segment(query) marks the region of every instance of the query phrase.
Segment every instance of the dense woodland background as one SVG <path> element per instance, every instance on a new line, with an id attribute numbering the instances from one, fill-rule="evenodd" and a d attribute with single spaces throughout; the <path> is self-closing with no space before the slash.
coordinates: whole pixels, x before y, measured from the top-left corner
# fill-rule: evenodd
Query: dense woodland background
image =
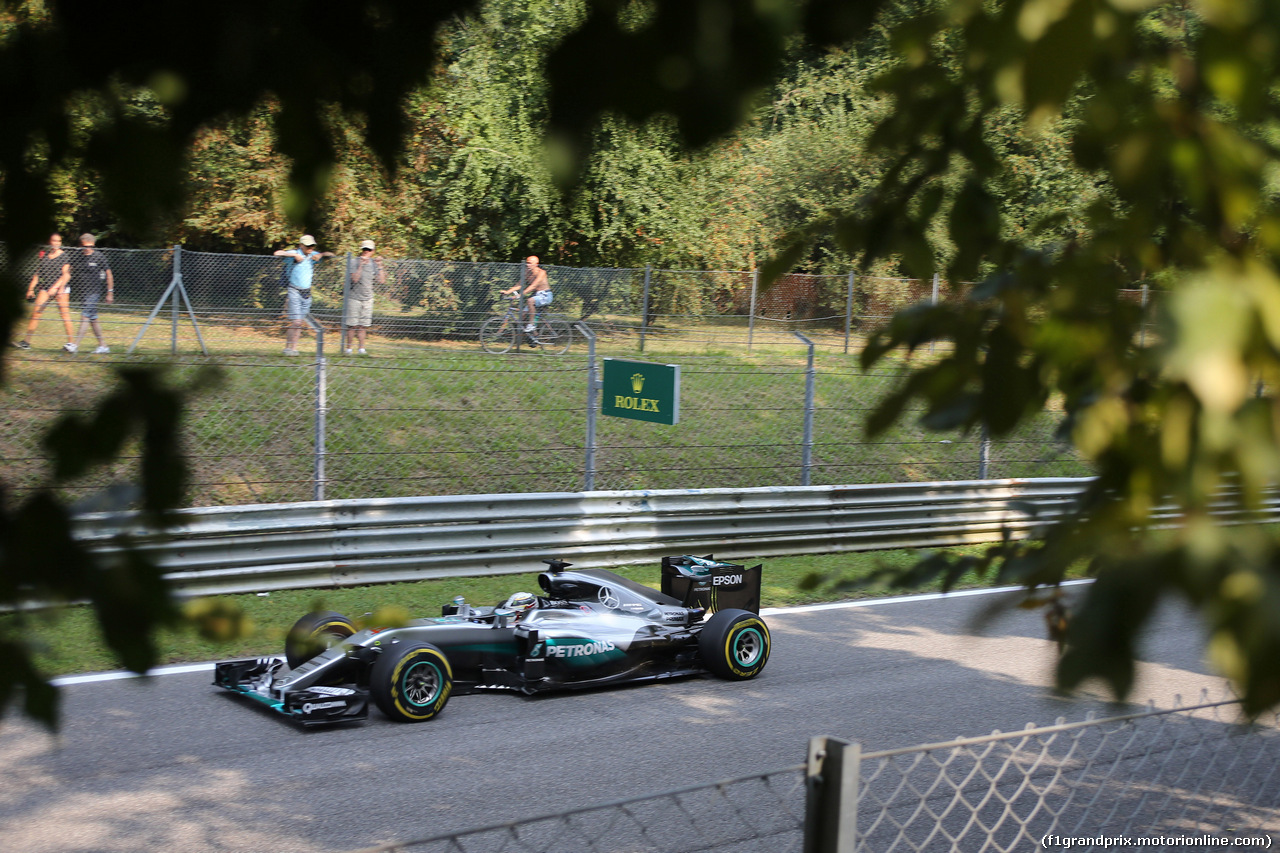
<path id="1" fill-rule="evenodd" d="M 931 4 L 924 0 L 899 1 L 866 37 L 849 46 L 816 50 L 797 37 L 791 43 L 785 73 L 767 90 L 737 132 L 696 153 L 682 147 L 673 122 L 660 118 L 638 125 L 611 114 L 599 121 L 584 178 L 571 195 L 560 193 L 544 152 L 549 93 L 543 70 L 549 51 L 583 22 L 586 0 L 487 0 L 478 11 L 444 26 L 433 83 L 414 92 L 405 104 L 410 126 L 393 176 L 365 144 L 356 119 L 334 108 L 323 116 L 337 159 L 321 209 L 317 236 L 324 247 L 344 251 L 371 237 L 385 256 L 508 261 L 534 252 L 553 265 L 751 270 L 776 249 L 779 239 L 836 211 L 847 211 L 876 183 L 882 166 L 867 144 L 876 123 L 884 119 L 888 102 L 870 84 L 894 62 L 888 28 Z M 285 215 L 290 163 L 279 151 L 274 127 L 278 104 L 267 99 L 248 117 L 222 119 L 198 133 L 185 164 L 186 210 L 144 238 L 123 227 L 103 203 L 99 177 L 76 158 L 55 172 L 58 226 L 67 232 L 95 231 L 112 247 L 175 244 L 206 251 L 259 252 L 296 240 L 296 229 Z M 1066 142 L 1072 119 L 1069 115 L 1028 133 L 1017 108 L 989 123 L 991 142 L 1006 157 L 1006 167 L 992 186 L 1005 208 L 1007 226 L 1038 245 L 1080 236 L 1086 206 L 1108 191 L 1106 183 L 1074 167 Z M 832 239 L 818 239 L 795 266 L 800 272 L 845 273 L 859 267 Z M 85 95 L 73 111 L 83 138 L 113 114 L 100 95 Z M 154 90 L 141 88 L 122 94 L 129 109 L 161 119 L 163 109 Z M 902 272 L 890 258 L 859 272 L 885 276 Z M 1053 226 L 1033 233 L 1037 223 L 1052 216 Z M 947 252 L 945 228 L 933 235 Z"/>

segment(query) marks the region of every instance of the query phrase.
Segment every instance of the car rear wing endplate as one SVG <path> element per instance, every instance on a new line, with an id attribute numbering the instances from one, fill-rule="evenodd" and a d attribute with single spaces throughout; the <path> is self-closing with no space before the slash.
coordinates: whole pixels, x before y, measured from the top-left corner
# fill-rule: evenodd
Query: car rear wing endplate
<path id="1" fill-rule="evenodd" d="M 759 614 L 762 564 L 747 569 L 741 565 L 718 561 L 710 554 L 704 557 L 678 556 L 662 558 L 661 592 L 681 601 L 683 606 L 691 608 L 702 608 L 710 612 L 728 609 L 739 609 Z"/>

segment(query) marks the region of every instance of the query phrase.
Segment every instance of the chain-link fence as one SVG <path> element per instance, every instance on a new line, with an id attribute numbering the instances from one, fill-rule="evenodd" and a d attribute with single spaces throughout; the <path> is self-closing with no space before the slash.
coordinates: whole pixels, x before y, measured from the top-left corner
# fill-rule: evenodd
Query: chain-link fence
<path id="1" fill-rule="evenodd" d="M 683 356 L 680 419 L 674 426 L 600 416 L 588 406 L 592 362 L 584 352 L 549 359 L 532 353 L 497 356 L 440 347 L 409 357 L 225 357 L 61 356 L 36 352 L 20 356 L 0 397 L 0 452 L 6 485 L 21 494 L 49 481 L 48 462 L 40 440 L 56 417 L 86 413 L 117 380 L 111 368 L 140 362 L 164 364 L 173 383 L 181 384 L 213 364 L 221 381 L 189 396 L 183 443 L 192 472 L 189 506 L 331 499 L 603 489 L 727 488 L 786 485 L 824 485 L 1087 475 L 1089 469 L 1055 438 L 1056 417 L 1048 412 L 1013 438 L 987 443 L 979 435 L 942 438 L 908 421 L 876 441 L 866 440 L 864 427 L 876 401 L 896 378 L 888 373 L 863 374 L 843 355 L 818 356 L 810 378 L 805 347 L 798 344 L 730 356 Z M 70 494 L 83 497 L 129 474 L 129 454 L 112 469 L 71 484 Z"/>
<path id="2" fill-rule="evenodd" d="M 587 322 L 605 346 L 614 343 L 642 352 L 786 343 L 794 331 L 805 333 L 823 350 L 856 351 L 864 334 L 907 305 L 958 297 L 963 291 L 944 282 L 864 276 L 791 274 L 762 289 L 756 272 L 545 267 L 555 300 L 549 310 L 570 320 Z M 240 355 L 280 352 L 283 348 L 285 295 L 292 258 L 194 252 L 178 246 L 161 250 L 97 249 L 111 266 L 115 284 L 114 302 L 100 306 L 106 344 L 114 351 Z M 523 264 L 376 258 L 368 329 L 378 350 L 397 349 L 433 342 L 473 345 L 481 322 L 505 306 L 499 291 L 525 282 Z M 334 334 L 334 353 L 354 318 L 353 278 L 360 264 L 351 254 L 326 259 L 314 267 L 312 314 Z M 36 349 L 58 350 L 65 338 L 56 303 L 48 305 L 30 339 Z M 14 262 L 25 282 L 39 269 L 39 252 L 30 252 Z M 84 289 L 73 280 L 70 317 L 77 328 Z M 1132 291 L 1131 299 L 1147 306 L 1151 297 L 1145 289 Z M 81 248 L 67 247 L 65 256 L 74 263 Z"/>
<path id="3" fill-rule="evenodd" d="M 1270 849 L 1280 829 L 1280 718 L 1273 712 L 1257 725 L 1240 722 L 1236 700 L 1212 702 L 1202 695 L 1200 704 L 1051 726 L 888 751 L 863 753 L 858 745 L 831 738 L 813 738 L 808 763 L 772 771 L 372 849 L 364 853 L 694 853 L 698 851 L 789 853 L 962 851 L 1108 850 L 1136 845 L 1157 850 L 1215 849 L 1228 846 Z"/>
<path id="4" fill-rule="evenodd" d="M 949 290 L 937 282 L 846 276 L 791 275 L 763 292 L 752 272 L 701 272 L 642 269 L 548 269 L 555 297 L 549 311 L 581 324 L 593 337 L 596 354 L 677 363 L 682 367 L 681 420 L 675 427 L 603 417 L 588 440 L 589 343 L 579 330 L 567 355 L 551 357 L 525 341 L 504 356 L 483 352 L 477 339 L 481 322 L 507 304 L 498 291 L 522 282 L 523 265 L 382 259 L 376 276 L 368 357 L 346 356 L 353 257 L 329 258 L 315 268 L 311 322 L 320 331 L 304 330 L 303 359 L 284 359 L 287 258 L 190 252 L 177 247 L 167 250 L 99 249 L 114 271 L 114 302 L 100 306 L 107 354 L 63 353 L 66 333 L 52 303 L 27 337 L 32 349 L 15 355 L 10 385 L 0 390 L 0 448 L 5 483 L 20 493 L 49 481 L 40 438 L 53 418 L 90 409 L 112 383 L 111 365 L 163 362 L 179 382 L 207 364 L 221 368 L 222 384 L 192 397 L 184 442 L 194 471 L 190 505 L 467 493 L 650 488 L 719 488 L 1085 475 L 1091 471 L 1055 436 L 1059 418 L 1051 411 L 998 443 L 976 434 L 940 436 L 907 420 L 872 442 L 865 439 L 866 422 L 897 376 L 888 369 L 862 372 L 854 354 L 863 334 L 909 303 L 947 298 Z M 72 494 L 87 494 L 126 471 L 129 459 L 115 470 L 73 485 Z M 18 263 L 24 276 L 38 269 L 33 255 Z"/>
<path id="5" fill-rule="evenodd" d="M 944 849 L 1006 851 L 1067 848 L 1088 850 L 1147 845 L 1156 849 L 1214 849 L 1227 846 L 1271 847 L 1267 834 L 1280 831 L 1280 733 L 1276 713 L 1268 714 L 1265 726 L 1240 724 L 1236 701 L 1210 702 L 1202 696 L 1202 704 L 1170 711 L 1154 711 L 1082 723 L 1058 725 L 908 749 L 862 754 L 859 761 L 856 834 L 858 849 L 888 853 Z"/>

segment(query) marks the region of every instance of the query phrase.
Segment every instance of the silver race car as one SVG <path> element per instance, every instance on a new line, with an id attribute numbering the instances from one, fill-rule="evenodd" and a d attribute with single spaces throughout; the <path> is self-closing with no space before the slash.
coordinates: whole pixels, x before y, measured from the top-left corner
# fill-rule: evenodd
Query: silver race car
<path id="1" fill-rule="evenodd" d="M 286 656 L 228 661 L 216 663 L 214 685 L 253 699 L 304 725 L 328 724 L 367 718 L 369 699 L 391 720 L 417 722 L 438 716 L 452 695 L 487 690 L 508 690 L 526 694 L 709 673 L 728 680 L 753 679 L 763 670 L 771 651 L 771 636 L 759 613 L 761 565 L 749 569 L 708 557 L 664 557 L 660 592 L 605 570 L 569 571 L 570 564 L 552 559 L 538 579 L 542 594 L 516 593 L 497 606 L 472 607 L 460 598 L 442 608 L 441 616 L 414 620 L 402 627 L 358 629 L 349 618 L 330 611 L 302 616 L 286 640 Z"/>

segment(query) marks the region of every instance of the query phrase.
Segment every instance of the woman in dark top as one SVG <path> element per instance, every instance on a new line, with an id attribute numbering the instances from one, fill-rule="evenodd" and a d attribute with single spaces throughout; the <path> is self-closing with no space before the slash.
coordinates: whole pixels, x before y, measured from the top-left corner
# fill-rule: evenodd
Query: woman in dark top
<path id="1" fill-rule="evenodd" d="M 56 233 L 50 236 L 50 246 L 37 261 L 37 269 L 30 283 L 27 294 L 27 300 L 35 299 L 35 306 L 24 338 L 13 345 L 21 349 L 29 349 L 31 338 L 36 328 L 44 308 L 50 299 L 56 298 L 58 307 L 65 328 L 68 344 L 74 340 L 70 309 L 70 277 L 69 258 L 62 248 L 62 236 Z"/>

